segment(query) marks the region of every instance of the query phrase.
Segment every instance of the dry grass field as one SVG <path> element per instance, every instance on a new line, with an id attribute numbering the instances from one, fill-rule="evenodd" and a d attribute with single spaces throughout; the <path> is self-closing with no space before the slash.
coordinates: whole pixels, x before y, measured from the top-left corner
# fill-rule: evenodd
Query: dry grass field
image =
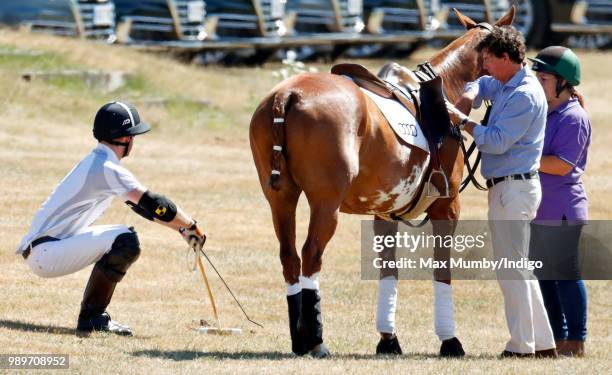
<path id="1" fill-rule="evenodd" d="M 69 353 L 72 373 L 209 373 L 213 374 L 264 373 L 497 373 L 609 373 L 612 362 L 612 282 L 606 281 L 588 282 L 589 301 L 587 357 L 583 359 L 537 360 L 498 360 L 508 336 L 500 291 L 495 281 L 454 283 L 457 333 L 469 355 L 460 360 L 441 360 L 436 357 L 439 344 L 433 332 L 431 282 L 402 281 L 399 294 L 398 333 L 406 355 L 393 359 L 376 358 L 374 351 L 378 338 L 374 327 L 376 282 L 360 280 L 360 220 L 365 217 L 342 215 L 336 234 L 326 250 L 322 280 L 324 336 L 334 356 L 327 361 L 293 357 L 290 352 L 284 285 L 269 209 L 258 185 L 248 141 L 248 122 L 256 104 L 280 78 L 273 74 L 281 64 L 257 68 L 229 68 L 182 65 L 166 57 L 150 55 L 121 47 L 0 31 L 0 239 L 0 353 Z M 130 338 L 98 335 L 83 339 L 73 335 L 80 301 L 90 269 L 60 279 L 41 279 L 34 275 L 14 250 L 40 204 L 75 163 L 95 146 L 90 129 L 95 112 L 105 101 L 118 97 L 133 102 L 154 130 L 136 139 L 134 151 L 124 163 L 147 187 L 167 195 L 202 222 L 209 237 L 206 249 L 254 319 L 266 326 L 262 330 L 247 323 L 218 280 L 212 277 L 222 321 L 227 326 L 241 327 L 245 332 L 240 336 L 219 337 L 199 334 L 187 329 L 193 321 L 210 318 L 210 309 L 199 275 L 189 271 L 185 259 L 186 247 L 179 235 L 136 216 L 122 202 L 115 202 L 99 223 L 123 223 L 137 227 L 144 252 L 118 287 L 109 311 L 116 320 L 130 324 L 136 335 Z M 612 53 L 580 52 L 583 64 L 583 86 L 594 129 L 588 170 L 585 179 L 593 219 L 612 219 L 612 163 L 609 156 L 612 135 L 607 133 L 612 113 L 612 77 L 609 70 Z M 121 70 L 133 74 L 126 86 L 113 93 L 103 93 L 76 80 L 65 79 L 25 82 L 19 78 L 22 71 L 65 69 Z M 462 200 L 464 218 L 486 219 L 486 195 L 469 189 Z M 308 213 L 302 200 L 298 220 L 298 240 L 304 239 Z M 436 51 L 426 50 L 401 63 L 411 67 Z M 148 99 L 170 99 L 168 105 L 145 104 Z M 377 69 L 385 61 L 365 61 L 366 66 Z M 188 101 L 209 100 L 209 108 Z M 321 71 L 329 69 L 328 65 L 314 64 Z"/>

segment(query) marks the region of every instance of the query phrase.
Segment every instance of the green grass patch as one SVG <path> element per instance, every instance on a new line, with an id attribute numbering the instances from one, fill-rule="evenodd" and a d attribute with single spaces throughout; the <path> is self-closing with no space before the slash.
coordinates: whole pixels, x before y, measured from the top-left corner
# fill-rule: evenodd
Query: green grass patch
<path id="1" fill-rule="evenodd" d="M 74 94 L 91 94 L 92 88 L 83 80 L 79 77 L 67 76 L 53 76 L 46 80 L 47 83 L 54 86 L 59 89 L 65 93 Z"/>
<path id="2" fill-rule="evenodd" d="M 151 96 L 152 93 L 155 93 L 160 91 L 146 76 L 140 73 L 136 73 L 129 76 L 126 80 L 124 85 L 112 92 L 113 97 L 125 97 L 138 98 L 147 96 Z"/>
<path id="3" fill-rule="evenodd" d="M 46 83 L 51 85 L 60 90 L 65 94 L 72 95 L 85 95 L 98 101 L 106 101 L 113 100 L 117 98 L 123 98 L 138 99 L 144 97 L 149 97 L 159 91 L 144 75 L 140 74 L 127 76 L 124 84 L 118 88 L 109 92 L 107 88 L 102 82 L 95 82 L 95 80 L 86 80 L 82 77 L 77 75 L 75 76 L 68 75 L 64 76 L 60 75 L 50 77 L 44 80 Z"/>
<path id="4" fill-rule="evenodd" d="M 79 66 L 68 61 L 64 56 L 53 53 L 19 49 L 12 46 L 0 45 L 0 69 L 14 71 L 35 70 L 40 70 L 73 69 Z"/>

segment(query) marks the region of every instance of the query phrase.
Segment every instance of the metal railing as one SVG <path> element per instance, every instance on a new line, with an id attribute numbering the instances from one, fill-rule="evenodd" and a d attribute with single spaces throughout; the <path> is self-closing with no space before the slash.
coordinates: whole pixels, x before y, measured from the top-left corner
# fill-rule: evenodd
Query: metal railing
<path id="1" fill-rule="evenodd" d="M 366 21 L 366 30 L 371 33 L 378 34 L 382 34 L 389 33 L 398 34 L 435 29 L 439 28 L 439 24 L 434 23 L 434 12 L 438 10 L 432 8 L 432 0 L 364 0 L 364 13 Z"/>
<path id="2" fill-rule="evenodd" d="M 362 0 L 290 0 L 287 4 L 287 10 L 296 13 L 295 30 L 297 34 L 304 33 L 310 34 L 315 33 L 345 32 L 356 33 L 361 32 L 365 26 L 363 20 L 363 5 Z"/>
<path id="3" fill-rule="evenodd" d="M 120 14 L 121 18 L 118 28 L 118 32 L 121 41 L 132 42 L 135 40 L 166 40 L 191 41 L 201 41 L 207 37 L 204 25 L 206 10 L 204 0 L 164 0 L 155 5 L 160 9 L 151 7 L 151 9 L 156 9 L 156 13 L 147 14 L 143 3 L 143 10 L 133 11 L 137 14 Z"/>
<path id="4" fill-rule="evenodd" d="M 81 1 L 77 2 L 74 2 L 76 9 L 75 16 L 76 22 L 80 35 L 87 38 L 104 39 L 113 38 L 115 30 L 115 10 L 113 2 L 104 3 L 100 3 Z"/>
<path id="5" fill-rule="evenodd" d="M 218 38 L 229 38 L 236 37 L 241 38 L 275 36 L 282 36 L 286 34 L 287 30 L 284 24 L 285 10 L 284 2 L 281 0 L 209 0 L 207 3 L 208 14 L 209 18 L 215 19 L 216 25 L 215 31 Z"/>
<path id="6" fill-rule="evenodd" d="M 24 20 L 25 24 L 33 31 L 47 32 L 55 35 L 66 36 L 75 36 L 80 37 L 106 40 L 110 41 L 114 40 L 115 20 L 115 10 L 112 2 L 96 2 L 88 1 L 68 0 L 68 1 L 51 4 L 47 7 L 40 10 L 35 18 L 30 20 Z"/>
<path id="7" fill-rule="evenodd" d="M 571 12 L 569 22 L 560 23 L 554 22 L 551 25 L 551 30 L 563 33 L 592 34 L 597 34 L 602 33 L 607 34 L 612 34 L 612 3 L 608 0 L 580 0 L 575 2 Z M 610 35 L 606 36 L 610 39 Z"/>
<path id="8" fill-rule="evenodd" d="M 516 12 L 513 25 L 525 35 L 528 35 L 536 21 L 532 1 L 547 1 L 545 0 L 443 0 L 439 0 L 438 3 L 446 17 L 442 23 L 440 28 L 445 37 L 453 38 L 465 31 L 463 26 L 458 19 L 456 15 L 452 10 L 454 8 L 458 9 L 464 15 L 469 17 L 476 22 L 487 22 L 492 24 L 506 13 L 512 4 L 516 6 Z"/>
<path id="9" fill-rule="evenodd" d="M 172 15 L 177 36 L 180 40 L 201 40 L 205 38 L 204 31 L 205 7 L 205 3 L 202 1 L 186 0 L 169 0 L 168 5 Z"/>

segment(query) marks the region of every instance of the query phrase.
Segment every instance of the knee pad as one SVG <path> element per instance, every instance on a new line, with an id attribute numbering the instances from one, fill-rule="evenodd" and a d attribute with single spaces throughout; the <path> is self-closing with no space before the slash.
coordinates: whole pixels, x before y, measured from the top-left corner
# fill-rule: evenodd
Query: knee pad
<path id="1" fill-rule="evenodd" d="M 131 264 L 137 260 L 140 254 L 140 244 L 136 233 L 131 227 L 129 232 L 118 235 L 112 245 L 111 250 L 107 253 L 94 265 L 104 272 L 109 279 L 115 282 L 119 282 L 123 278 Z"/>

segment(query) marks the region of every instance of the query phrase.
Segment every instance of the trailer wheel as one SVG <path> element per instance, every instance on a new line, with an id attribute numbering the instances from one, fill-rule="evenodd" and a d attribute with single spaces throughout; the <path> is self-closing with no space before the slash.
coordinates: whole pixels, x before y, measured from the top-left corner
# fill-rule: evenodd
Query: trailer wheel
<path id="1" fill-rule="evenodd" d="M 540 0 L 517 0 L 515 3 L 517 10 L 514 21 L 514 25 L 518 30 L 522 32 L 525 37 L 528 46 L 537 47 L 542 47 L 544 43 L 547 43 L 550 35 L 550 15 L 546 1 Z"/>

